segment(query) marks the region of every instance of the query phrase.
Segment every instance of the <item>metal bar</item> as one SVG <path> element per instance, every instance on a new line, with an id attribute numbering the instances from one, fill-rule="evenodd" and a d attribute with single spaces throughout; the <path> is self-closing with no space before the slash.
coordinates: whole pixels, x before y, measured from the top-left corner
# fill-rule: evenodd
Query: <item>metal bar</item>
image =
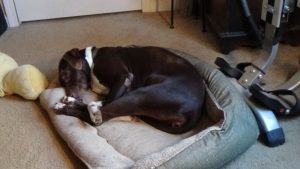
<path id="1" fill-rule="evenodd" d="M 202 32 L 206 32 L 206 0 L 202 0 Z"/>
<path id="2" fill-rule="evenodd" d="M 173 29 L 174 27 L 174 0 L 171 0 L 171 14 L 170 18 L 171 16 L 170 21 L 171 19 L 170 28 Z"/>
<path id="3" fill-rule="evenodd" d="M 271 65 L 276 58 L 277 56 L 278 49 L 279 43 L 273 44 L 276 34 L 276 30 L 277 30 L 276 26 L 271 24 L 272 23 L 266 23 L 265 28 L 265 38 L 263 46 L 263 49 L 260 54 L 253 63 L 253 66 L 246 67 L 245 72 L 239 80 L 239 82 L 244 88 L 248 88 L 250 86 L 258 80 L 258 78 L 262 78 L 262 77 L 266 71 Z"/>
<path id="4" fill-rule="evenodd" d="M 277 44 L 272 46 L 270 53 L 265 50 L 260 51 L 262 52 L 261 55 L 259 55 L 255 61 L 254 60 L 253 66 L 249 66 L 245 68 L 245 72 L 239 80 L 239 82 L 243 87 L 247 89 L 248 88 L 259 79 L 261 79 L 263 76 L 266 70 L 268 69 L 275 59 L 276 58 L 279 44 Z"/>
<path id="5" fill-rule="evenodd" d="M 281 89 L 284 89 L 293 90 L 300 86 L 300 70 L 298 70 L 289 80 L 279 87 L 277 88 Z"/>

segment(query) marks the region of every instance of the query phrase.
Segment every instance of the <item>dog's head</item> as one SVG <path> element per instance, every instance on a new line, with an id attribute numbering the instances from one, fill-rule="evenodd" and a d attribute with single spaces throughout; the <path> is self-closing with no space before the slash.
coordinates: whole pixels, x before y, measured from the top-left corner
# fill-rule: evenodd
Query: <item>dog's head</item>
<path id="1" fill-rule="evenodd" d="M 88 63 L 85 59 L 85 50 L 80 50 L 76 48 L 66 52 L 62 58 L 59 63 L 59 80 L 61 84 L 65 89 L 68 96 L 71 96 L 78 99 L 81 99 L 82 97 L 83 92 L 87 90 L 90 86 L 90 71 L 91 71 L 90 67 Z"/>

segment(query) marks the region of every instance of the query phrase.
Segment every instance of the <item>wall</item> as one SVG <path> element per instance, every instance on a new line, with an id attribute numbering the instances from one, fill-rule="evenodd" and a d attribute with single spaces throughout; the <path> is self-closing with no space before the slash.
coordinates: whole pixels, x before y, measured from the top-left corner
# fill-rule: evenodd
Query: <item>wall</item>
<path id="1" fill-rule="evenodd" d="M 141 0 L 142 2 L 142 11 L 145 12 L 151 12 L 164 11 L 168 11 L 170 10 L 171 0 Z M 12 27 L 19 26 L 20 23 L 19 22 L 17 14 L 15 10 L 15 6 L 13 0 L 0 0 L 1 4 L 5 7 L 2 9 L 5 9 L 8 23 L 9 27 Z M 176 6 L 176 0 L 175 1 L 175 8 Z M 178 2 L 183 1 L 181 0 Z M 180 6 L 179 4 L 178 6 Z"/>
<path id="2" fill-rule="evenodd" d="M 171 7 L 171 0 L 142 0 L 142 8 L 143 12 L 150 12 L 165 11 L 169 11 Z M 175 7 L 176 5 L 176 0 L 174 1 L 175 3 Z"/>

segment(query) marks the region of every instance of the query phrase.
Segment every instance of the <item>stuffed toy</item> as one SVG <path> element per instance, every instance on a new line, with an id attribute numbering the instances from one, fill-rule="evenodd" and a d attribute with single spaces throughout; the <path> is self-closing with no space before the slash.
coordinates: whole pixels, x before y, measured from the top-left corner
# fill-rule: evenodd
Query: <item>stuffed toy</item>
<path id="1" fill-rule="evenodd" d="M 45 76 L 35 67 L 31 65 L 26 65 L 18 66 L 14 59 L 5 54 L 0 52 L 0 97 L 2 97 L 6 95 L 16 94 L 21 96 L 26 99 L 30 100 L 34 100 L 38 98 L 41 92 L 45 90 L 45 89 L 48 85 L 48 82 Z"/>

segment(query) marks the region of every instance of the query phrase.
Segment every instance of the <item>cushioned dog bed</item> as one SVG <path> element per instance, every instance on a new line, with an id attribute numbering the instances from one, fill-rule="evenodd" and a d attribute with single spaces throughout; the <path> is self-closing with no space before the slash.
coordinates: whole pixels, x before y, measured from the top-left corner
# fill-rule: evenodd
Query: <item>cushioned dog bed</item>
<path id="1" fill-rule="evenodd" d="M 74 117 L 63 115 L 56 115 L 53 109 L 54 104 L 59 101 L 65 94 L 64 89 L 60 88 L 56 83 L 42 93 L 40 97 L 40 102 L 43 107 L 49 114 L 54 125 L 61 136 L 77 156 L 90 168 L 101 168 L 105 169 L 130 168 L 142 169 L 155 168 L 181 169 L 186 168 L 208 168 L 206 169 L 218 168 L 225 164 L 249 148 L 256 140 L 258 136 L 258 127 L 255 119 L 251 111 L 244 101 L 242 97 L 233 86 L 229 80 L 220 72 L 211 66 L 189 55 L 178 51 L 170 50 L 187 59 L 194 65 L 205 80 L 207 87 L 206 108 L 200 121 L 198 126 L 190 132 L 179 135 L 174 135 L 163 132 L 156 129 L 136 118 L 130 117 L 124 117 L 113 119 L 105 123 L 98 127 L 93 127 L 86 123 Z M 84 101 L 88 102 L 96 99 L 96 95 L 91 92 L 86 94 Z"/>

